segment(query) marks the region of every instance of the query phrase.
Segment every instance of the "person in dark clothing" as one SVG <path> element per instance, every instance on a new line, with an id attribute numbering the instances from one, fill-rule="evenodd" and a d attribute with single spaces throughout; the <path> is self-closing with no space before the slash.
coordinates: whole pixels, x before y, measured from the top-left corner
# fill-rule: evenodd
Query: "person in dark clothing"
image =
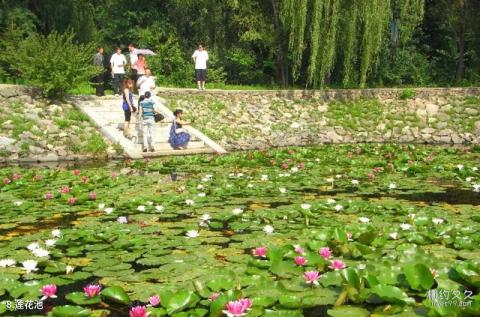
<path id="1" fill-rule="evenodd" d="M 105 81 L 104 74 L 104 58 L 103 54 L 104 50 L 103 47 L 99 47 L 97 52 L 94 56 L 93 61 L 93 65 L 96 66 L 101 67 L 101 71 L 98 75 L 94 77 L 93 81 L 95 85 L 96 91 L 96 96 L 104 96 L 104 79 Z"/>

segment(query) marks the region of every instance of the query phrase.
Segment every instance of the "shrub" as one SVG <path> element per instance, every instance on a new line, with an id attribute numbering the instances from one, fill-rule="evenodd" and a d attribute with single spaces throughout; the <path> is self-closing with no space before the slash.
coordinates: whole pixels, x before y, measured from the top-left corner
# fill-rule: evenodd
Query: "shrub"
<path id="1" fill-rule="evenodd" d="M 97 133 L 94 133 L 89 139 L 87 144 L 86 144 L 84 149 L 86 152 L 91 153 L 97 155 L 104 154 L 108 148 L 108 146 L 105 142 L 103 138 Z"/>
<path id="2" fill-rule="evenodd" d="M 416 94 L 416 91 L 413 89 L 404 89 L 400 94 L 400 99 L 404 100 L 408 99 L 412 99 L 415 98 Z"/>
<path id="3" fill-rule="evenodd" d="M 22 40 L 16 46 L 9 46 L 4 53 L 4 59 L 10 63 L 12 69 L 16 70 L 22 78 L 33 84 L 42 88 L 45 96 L 51 98 L 56 98 L 64 96 L 67 91 L 82 82 L 85 82 L 101 70 L 92 65 L 92 55 L 95 50 L 93 44 L 77 44 L 73 42 L 74 34 L 70 32 L 63 34 L 59 34 L 54 32 L 46 36 L 34 33 Z"/>

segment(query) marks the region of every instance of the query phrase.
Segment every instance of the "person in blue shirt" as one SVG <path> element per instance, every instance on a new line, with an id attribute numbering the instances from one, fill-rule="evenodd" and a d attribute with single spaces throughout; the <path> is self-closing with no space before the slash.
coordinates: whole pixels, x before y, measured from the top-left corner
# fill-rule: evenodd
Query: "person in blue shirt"
<path id="1" fill-rule="evenodd" d="M 142 119 L 143 137 L 143 141 L 142 148 L 143 152 L 147 152 L 147 148 L 145 146 L 145 138 L 148 144 L 148 148 L 150 152 L 154 152 L 155 150 L 153 146 L 154 142 L 153 131 L 153 127 L 155 122 L 154 115 L 156 111 L 154 102 L 151 98 L 151 93 L 147 91 L 144 95 L 144 99 L 140 103 L 139 111 L 139 115 Z"/>

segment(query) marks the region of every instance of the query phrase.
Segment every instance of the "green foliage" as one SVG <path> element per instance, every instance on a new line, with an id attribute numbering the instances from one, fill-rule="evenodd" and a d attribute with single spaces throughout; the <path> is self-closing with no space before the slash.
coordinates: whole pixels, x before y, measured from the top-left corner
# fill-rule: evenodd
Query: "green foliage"
<path id="1" fill-rule="evenodd" d="M 383 83 L 389 86 L 412 85 L 419 86 L 423 86 L 431 84 L 433 80 L 432 79 L 433 68 L 426 56 L 413 47 L 406 47 L 408 48 L 398 50 L 394 53 L 387 54 L 382 63 L 385 67 L 382 67 L 379 75 Z"/>
<path id="2" fill-rule="evenodd" d="M 103 138 L 98 133 L 94 133 L 88 140 L 88 142 L 85 147 L 84 151 L 97 155 L 104 154 L 106 151 L 108 147 Z"/>
<path id="3" fill-rule="evenodd" d="M 404 100 L 408 99 L 412 99 L 415 98 L 416 94 L 416 91 L 414 89 L 410 89 L 406 88 L 408 89 L 403 89 L 400 94 L 400 99 Z"/>
<path id="4" fill-rule="evenodd" d="M 25 79 L 43 89 L 45 96 L 52 98 L 61 97 L 70 89 L 76 85 L 87 80 L 97 73 L 98 69 L 91 65 L 91 52 L 95 50 L 93 44 L 77 44 L 73 43 L 74 33 L 59 34 L 55 32 L 47 36 L 44 36 L 34 33 L 18 43 L 14 46 L 8 46 L 2 59 L 10 64 L 12 69 L 16 71 Z"/>

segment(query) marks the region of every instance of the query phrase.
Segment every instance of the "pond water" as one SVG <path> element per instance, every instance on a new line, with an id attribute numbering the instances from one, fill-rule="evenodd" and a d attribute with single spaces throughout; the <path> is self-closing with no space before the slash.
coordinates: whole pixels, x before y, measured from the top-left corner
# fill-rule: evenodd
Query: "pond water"
<path id="1" fill-rule="evenodd" d="M 254 302 L 247 316 L 368 316 L 372 313 L 396 316 L 480 316 L 480 249 L 480 156 L 478 147 L 470 149 L 399 145 L 339 145 L 230 154 L 223 156 L 194 156 L 130 162 L 114 162 L 69 166 L 3 167 L 0 171 L 0 302 L 0 312 L 6 316 L 129 316 L 131 307 L 147 305 L 151 295 L 160 295 L 160 305 L 147 308 L 151 316 L 222 316 L 228 302 L 247 297 Z M 43 310 L 6 310 L 17 300 L 39 300 L 43 285 L 56 284 L 56 297 L 43 300 Z M 447 308 L 431 303 L 431 290 L 461 293 L 462 300 Z M 82 293 L 88 284 L 100 284 L 103 291 L 91 298 Z M 25 269 L 27 260 L 35 261 L 32 270 Z M 308 272 L 319 273 L 308 283 Z M 174 171 L 179 175 L 175 182 L 169 176 Z M 219 294 L 218 298 L 211 301 L 212 294 Z"/>

